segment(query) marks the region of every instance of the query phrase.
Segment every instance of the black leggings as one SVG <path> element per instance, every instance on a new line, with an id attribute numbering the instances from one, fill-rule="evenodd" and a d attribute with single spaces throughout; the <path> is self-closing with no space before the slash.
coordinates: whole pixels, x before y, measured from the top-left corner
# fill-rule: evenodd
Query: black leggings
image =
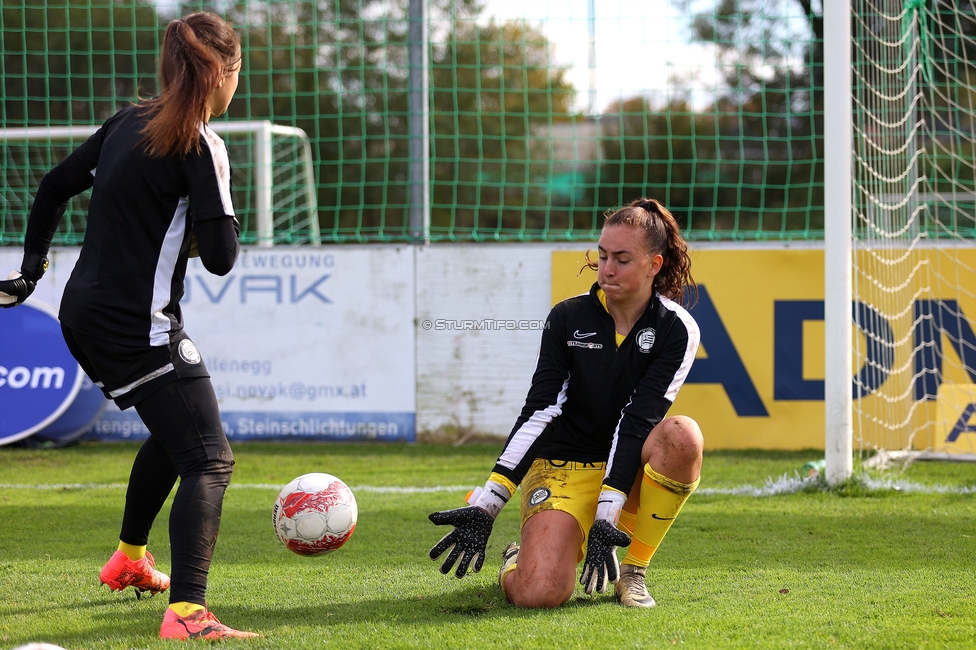
<path id="1" fill-rule="evenodd" d="M 146 546 L 151 526 L 179 476 L 180 481 L 171 510 L 169 526 L 172 558 L 170 602 L 189 602 L 205 605 L 207 578 L 220 523 L 224 493 L 230 481 L 234 463 L 233 454 L 222 428 L 216 398 L 209 378 L 188 378 L 169 383 L 134 406 L 151 435 L 140 449 L 133 464 L 128 485 L 120 540 L 129 544 Z"/>

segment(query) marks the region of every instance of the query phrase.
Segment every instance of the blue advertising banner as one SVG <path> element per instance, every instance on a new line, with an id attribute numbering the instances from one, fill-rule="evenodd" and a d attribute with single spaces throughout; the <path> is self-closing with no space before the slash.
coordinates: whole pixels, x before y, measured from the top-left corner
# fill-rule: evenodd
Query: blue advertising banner
<path id="1" fill-rule="evenodd" d="M 77 441 L 90 431 L 103 414 L 107 406 L 108 402 L 103 393 L 87 376 L 83 374 L 83 380 L 79 392 L 68 408 L 56 420 L 26 439 L 26 443 L 30 446 L 47 447 L 58 447 L 65 446 Z"/>
<path id="2" fill-rule="evenodd" d="M 85 374 L 68 350 L 62 336 L 56 308 L 40 301 L 31 300 L 16 308 L 0 309 L 0 338 L 4 343 L 0 355 L 0 445 L 12 443 L 32 435 L 58 419 L 69 408 L 79 391 Z"/>
<path id="3" fill-rule="evenodd" d="M 312 440 L 347 441 L 415 441 L 415 413 L 308 412 L 229 411 L 221 413 L 222 423 L 226 434 L 231 441 Z M 109 411 L 102 416 L 87 437 L 104 441 L 121 441 L 144 440 L 150 433 L 137 414 L 131 409 L 124 411 Z"/>

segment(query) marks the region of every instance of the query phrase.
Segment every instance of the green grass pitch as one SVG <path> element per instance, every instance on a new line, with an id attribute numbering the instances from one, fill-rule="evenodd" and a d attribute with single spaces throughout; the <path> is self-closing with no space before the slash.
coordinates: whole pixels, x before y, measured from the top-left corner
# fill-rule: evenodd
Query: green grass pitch
<path id="1" fill-rule="evenodd" d="M 819 452 L 706 452 L 701 488 L 689 501 L 648 569 L 648 587 L 660 605 L 651 610 L 627 610 L 607 595 L 586 597 L 580 589 L 567 605 L 554 611 L 521 611 L 504 602 L 496 582 L 502 548 L 517 537 L 517 507 L 505 509 L 496 524 L 483 572 L 461 580 L 441 575 L 426 553 L 445 531 L 427 521 L 428 512 L 462 505 L 466 490 L 484 483 L 501 443 L 456 446 L 445 444 L 236 444 L 237 468 L 225 501 L 221 531 L 210 576 L 208 603 L 223 623 L 264 634 L 264 639 L 223 642 L 222 647 L 302 649 L 339 648 L 795 648 L 972 648 L 976 640 L 976 464 L 916 462 L 903 472 L 856 482 L 839 491 L 826 491 L 814 481 L 798 481 L 796 470 Z M 135 444 L 84 444 L 56 451 L 0 447 L 0 650 L 39 640 L 73 649 L 173 648 L 156 637 L 167 596 L 136 600 L 130 589 L 119 595 L 98 584 L 98 570 L 116 547 L 127 477 Z M 353 538 L 337 553 L 311 558 L 293 555 L 278 542 L 271 525 L 271 508 L 278 489 L 295 476 L 312 471 L 334 473 L 355 489 L 360 519 Z M 169 567 L 168 503 L 155 525 L 149 547 L 164 572 Z"/>

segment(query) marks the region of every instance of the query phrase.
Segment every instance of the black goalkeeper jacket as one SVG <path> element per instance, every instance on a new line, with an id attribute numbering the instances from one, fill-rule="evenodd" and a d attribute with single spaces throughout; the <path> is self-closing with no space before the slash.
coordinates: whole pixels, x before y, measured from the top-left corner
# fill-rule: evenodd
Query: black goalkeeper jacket
<path id="1" fill-rule="evenodd" d="M 542 338 L 537 367 L 523 409 L 493 470 L 518 485 L 535 459 L 593 462 L 608 462 L 604 484 L 628 494 L 639 470 L 642 446 L 652 428 L 664 418 L 692 366 L 700 340 L 699 328 L 690 314 L 679 305 L 655 292 L 647 308 L 618 348 L 614 320 L 598 298 L 596 283 L 588 293 L 561 302 L 551 309 Z"/>

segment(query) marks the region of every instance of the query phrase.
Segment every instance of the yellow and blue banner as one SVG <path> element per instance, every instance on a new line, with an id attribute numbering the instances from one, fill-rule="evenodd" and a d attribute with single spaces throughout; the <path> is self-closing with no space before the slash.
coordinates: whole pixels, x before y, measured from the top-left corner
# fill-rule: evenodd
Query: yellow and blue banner
<path id="1" fill-rule="evenodd" d="M 690 311 L 701 327 L 702 341 L 697 360 L 671 411 L 691 416 L 701 424 L 708 448 L 823 449 L 825 440 L 824 367 L 824 258 L 823 249 L 782 249 L 705 248 L 693 251 L 693 273 L 699 288 L 698 302 Z M 976 317 L 976 295 L 958 284 L 959 276 L 976 267 L 976 250 L 955 250 L 949 260 L 944 251 L 925 249 L 892 256 L 913 270 L 887 294 L 902 292 L 905 307 L 888 313 L 872 304 L 875 293 L 870 278 L 862 281 L 851 308 L 855 321 L 856 367 L 852 368 L 852 389 L 855 400 L 855 435 L 862 447 L 927 448 L 950 453 L 976 452 L 976 337 L 972 317 Z M 552 303 L 588 291 L 597 273 L 585 267 L 586 250 L 552 252 Z M 596 259 L 596 246 L 592 246 L 589 259 Z"/>

